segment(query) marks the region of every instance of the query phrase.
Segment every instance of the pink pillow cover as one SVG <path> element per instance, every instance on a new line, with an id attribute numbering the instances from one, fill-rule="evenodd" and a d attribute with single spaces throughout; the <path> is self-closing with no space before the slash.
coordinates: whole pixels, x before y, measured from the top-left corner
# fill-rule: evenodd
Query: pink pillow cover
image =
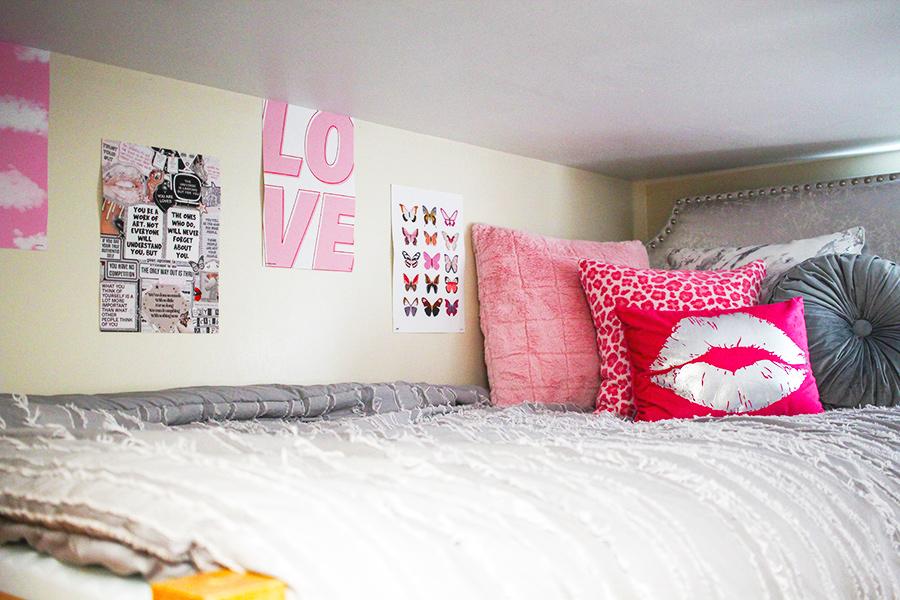
<path id="1" fill-rule="evenodd" d="M 623 417 L 633 417 L 634 411 L 630 365 L 621 322 L 615 312 L 616 306 L 634 306 L 645 309 L 670 310 L 730 309 L 757 305 L 761 281 L 766 273 L 765 261 L 759 260 L 733 270 L 707 271 L 689 271 L 638 269 L 618 266 L 592 260 L 581 260 L 580 265 L 581 280 L 591 310 L 596 331 L 596 341 L 601 360 L 600 367 L 601 382 L 596 401 L 597 411 L 611 411 Z"/>
<path id="2" fill-rule="evenodd" d="M 485 339 L 485 359 L 493 403 L 500 406 L 528 402 L 573 404 L 583 408 L 592 408 L 599 383 L 599 362 L 592 319 L 579 281 L 578 262 L 581 256 L 634 267 L 648 267 L 647 251 L 640 241 L 602 242 L 561 240 L 483 224 L 474 224 L 472 234 L 478 280 L 481 326 Z"/>
<path id="3" fill-rule="evenodd" d="M 721 416 L 733 414 L 772 415 L 816 414 L 823 410 L 810 364 L 802 298 L 795 298 L 785 302 L 732 310 L 664 311 L 618 308 L 616 312 L 623 325 L 631 362 L 636 409 L 635 420 L 649 421 L 700 416 Z"/>

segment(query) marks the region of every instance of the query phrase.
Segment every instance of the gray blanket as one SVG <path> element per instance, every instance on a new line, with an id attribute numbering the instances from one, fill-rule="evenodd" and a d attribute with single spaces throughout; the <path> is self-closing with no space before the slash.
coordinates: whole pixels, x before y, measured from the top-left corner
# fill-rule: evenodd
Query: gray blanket
<path id="1" fill-rule="evenodd" d="M 877 408 L 799 417 L 738 417 L 645 424 L 542 407 L 489 408 L 483 389 L 398 384 L 297 387 L 197 388 L 153 393 L 94 396 L 0 397 L 0 541 L 22 540 L 73 563 L 100 563 L 121 573 L 138 573 L 153 578 L 220 566 L 266 572 L 285 580 L 298 598 L 669 598 L 900 598 L 900 409 Z"/>
<path id="2" fill-rule="evenodd" d="M 21 398 L 35 410 L 28 412 L 20 410 L 16 395 L 0 394 L 0 418 L 8 429 L 24 425 L 53 425 L 89 429 L 98 424 L 97 418 L 112 418 L 125 427 L 151 423 L 173 426 L 206 421 L 243 421 L 257 419 L 289 419 L 310 420 L 392 413 L 406 411 L 428 411 L 456 405 L 489 404 L 489 395 L 485 389 L 475 386 L 453 386 L 395 382 L 379 384 L 350 383 L 306 386 L 273 384 L 249 386 L 205 386 L 154 391 L 107 394 L 74 394 L 47 396 L 31 395 Z"/>

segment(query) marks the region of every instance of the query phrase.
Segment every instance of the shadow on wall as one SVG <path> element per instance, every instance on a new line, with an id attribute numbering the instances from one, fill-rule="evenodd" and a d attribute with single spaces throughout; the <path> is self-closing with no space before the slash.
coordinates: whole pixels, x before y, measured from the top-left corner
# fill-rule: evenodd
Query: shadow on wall
<path id="1" fill-rule="evenodd" d="M 631 184 L 623 180 L 610 178 L 597 174 L 561 169 L 556 173 L 552 188 L 556 191 L 553 203 L 557 207 L 549 211 L 541 207 L 523 207 L 526 212 L 512 219 L 494 220 L 488 224 L 504 227 L 523 229 L 537 234 L 566 239 L 581 239 L 597 241 L 618 241 L 632 238 L 634 227 L 634 213 L 632 203 Z M 603 190 L 595 197 L 585 197 L 585 177 L 592 177 L 597 179 L 593 187 Z M 532 202 L 541 202 L 543 198 L 537 197 Z M 563 209 L 559 203 L 569 204 Z M 472 221 L 479 222 L 479 218 Z"/>

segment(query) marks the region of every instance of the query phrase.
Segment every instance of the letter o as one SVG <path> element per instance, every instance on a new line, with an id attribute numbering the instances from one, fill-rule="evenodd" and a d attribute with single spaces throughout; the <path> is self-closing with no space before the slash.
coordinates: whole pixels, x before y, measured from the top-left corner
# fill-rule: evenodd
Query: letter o
<path id="1" fill-rule="evenodd" d="M 347 116 L 319 111 L 310 119 L 307 130 L 305 144 L 305 156 L 307 164 L 313 174 L 319 181 L 330 184 L 336 184 L 345 181 L 351 174 L 354 164 L 354 128 L 351 119 Z M 339 142 L 337 156 L 333 164 L 328 163 L 326 153 L 326 146 L 329 133 L 333 128 L 337 132 Z"/>

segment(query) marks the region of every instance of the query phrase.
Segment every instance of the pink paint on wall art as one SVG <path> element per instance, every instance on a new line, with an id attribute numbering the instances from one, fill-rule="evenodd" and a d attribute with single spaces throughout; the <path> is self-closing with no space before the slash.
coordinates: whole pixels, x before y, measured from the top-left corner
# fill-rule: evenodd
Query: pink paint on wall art
<path id="1" fill-rule="evenodd" d="M 352 272 L 354 260 L 355 181 L 354 172 L 354 126 L 350 117 L 308 109 L 275 101 L 265 101 L 262 143 L 264 180 L 263 235 L 266 266 Z"/>
<path id="2" fill-rule="evenodd" d="M 29 250 L 46 250 L 48 203 L 47 199 L 48 155 L 49 75 L 49 52 L 41 50 L 0 42 L 0 248 L 13 248 Z"/>

